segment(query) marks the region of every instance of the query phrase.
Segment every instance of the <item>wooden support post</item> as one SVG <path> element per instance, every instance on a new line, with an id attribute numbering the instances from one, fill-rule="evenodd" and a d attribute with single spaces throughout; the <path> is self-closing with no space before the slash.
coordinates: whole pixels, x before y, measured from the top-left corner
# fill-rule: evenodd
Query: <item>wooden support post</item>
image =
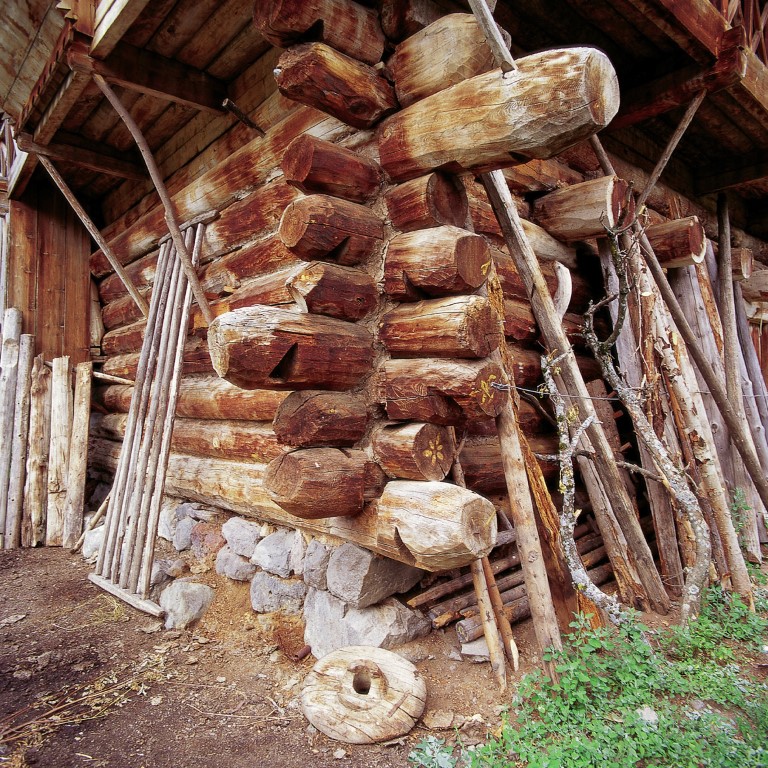
<path id="1" fill-rule="evenodd" d="M 39 160 L 90 234 L 101 249 L 109 263 L 144 316 L 148 316 L 148 306 L 145 298 L 141 295 L 128 274 L 97 227 L 88 215 L 64 180 L 50 161 L 44 155 L 38 155 Z"/>
<path id="2" fill-rule="evenodd" d="M 69 356 L 65 356 L 53 359 L 51 422 L 51 432 L 48 473 L 48 489 L 46 539 L 46 546 L 61 546 L 63 541 L 64 519 L 69 452 L 72 423 L 72 369 Z"/>
<path id="3" fill-rule="evenodd" d="M 75 369 L 75 381 L 73 419 L 69 453 L 69 461 L 63 527 L 62 545 L 69 548 L 73 547 L 82 532 L 87 470 L 88 436 L 88 427 L 90 418 L 92 371 L 93 365 L 90 361 L 76 364 Z"/>
<path id="4" fill-rule="evenodd" d="M 42 354 L 34 359 L 31 378 L 31 390 L 30 417 L 27 456 L 26 477 L 21 544 L 25 547 L 33 547 L 44 543 L 47 513 L 47 479 L 50 438 L 51 392 L 51 372 L 44 363 Z"/>
<path id="5" fill-rule="evenodd" d="M 93 78 L 99 88 L 115 109 L 132 135 L 144 159 L 156 190 L 161 200 L 165 210 L 165 219 L 186 276 L 191 286 L 194 296 L 207 323 L 211 323 L 214 317 L 199 281 L 197 273 L 185 244 L 181 231 L 175 217 L 174 206 L 166 188 L 161 174 L 147 142 L 138 126 L 112 89 L 100 75 L 94 73 Z"/>
<path id="6" fill-rule="evenodd" d="M 2 330 L 2 350 L 0 354 L 0 536 L 4 539 L 7 517 L 9 484 L 12 452 L 17 379 L 19 356 L 19 344 L 22 326 L 22 315 L 20 309 L 10 308 L 4 311 Z"/>
<path id="7" fill-rule="evenodd" d="M 28 435 L 29 428 L 31 375 L 34 355 L 34 335 L 22 334 L 20 338 L 14 416 L 13 434 L 4 545 L 6 549 L 20 547 Z"/>

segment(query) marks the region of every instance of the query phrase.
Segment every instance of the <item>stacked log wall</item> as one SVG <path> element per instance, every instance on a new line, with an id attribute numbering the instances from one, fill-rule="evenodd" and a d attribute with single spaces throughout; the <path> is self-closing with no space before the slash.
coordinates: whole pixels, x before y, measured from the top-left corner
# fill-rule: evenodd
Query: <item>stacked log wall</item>
<path id="1" fill-rule="evenodd" d="M 449 471 L 449 458 L 458 447 L 469 489 L 487 497 L 504 493 L 504 479 L 493 419 L 500 406 L 504 373 L 486 359 L 495 347 L 496 319 L 487 301 L 477 294 L 494 262 L 507 298 L 503 323 L 517 386 L 535 392 L 540 380 L 540 341 L 526 293 L 507 252 L 484 192 L 471 173 L 408 171 L 406 180 L 394 182 L 381 170 L 376 126 L 398 103 L 390 101 L 363 125 L 314 93 L 301 105 L 272 90 L 268 74 L 283 62 L 282 75 L 296 65 L 297 51 L 280 61 L 272 50 L 242 78 L 251 118 L 267 132 L 261 139 L 240 124 L 227 130 L 200 120 L 161 155 L 180 222 L 214 209 L 219 217 L 207 227 L 199 275 L 218 321 L 207 330 L 198 311 L 191 317 L 167 491 L 259 518 L 346 538 L 400 559 L 414 560 L 394 535 L 390 540 L 376 528 L 406 490 L 418 499 L 420 487 L 427 496 Z M 579 317 L 591 299 L 600 274 L 593 237 L 602 233 L 599 210 L 588 228 L 559 229 L 554 192 L 579 184 L 604 185 L 578 151 L 555 158 L 516 159 L 504 172 L 554 295 L 559 285 L 554 261 L 570 269 L 572 288 L 568 323 L 578 341 Z M 104 233 L 141 291 L 151 295 L 159 239 L 165 235 L 163 215 L 152 194 L 120 190 L 104 208 L 114 216 Z M 91 271 L 98 280 L 106 332 L 102 342 L 105 373 L 133 377 L 144 322 L 99 250 L 91 256 Z M 104 414 L 94 417 L 94 467 L 113 470 L 132 387 L 112 384 L 98 389 L 96 399 Z M 557 439 L 539 409 L 522 403 L 521 424 L 537 453 L 554 454 Z M 331 464 L 334 481 L 312 488 L 297 487 L 285 456 Z M 377 90 L 392 88 L 385 77 L 405 64 L 387 69 L 392 43 L 373 61 L 360 62 L 362 89 L 375 77 Z M 298 51 L 317 65 L 340 54 L 324 50 Z M 581 366 L 587 380 L 599 377 L 597 365 L 583 353 Z M 334 511 L 334 492 L 344 488 L 344 511 Z M 252 356 L 254 328 L 259 330 L 260 357 Z M 316 507 L 325 487 L 329 517 Z M 409 104 L 429 95 L 419 90 L 406 98 Z M 554 478 L 555 466 L 542 461 L 545 476 Z M 436 268 L 430 273 L 423 256 L 427 249 Z M 417 561 L 425 567 L 446 567 L 427 558 Z M 300 99 L 302 91 L 293 84 L 284 89 Z M 481 71 L 490 69 L 489 59 L 479 58 Z"/>

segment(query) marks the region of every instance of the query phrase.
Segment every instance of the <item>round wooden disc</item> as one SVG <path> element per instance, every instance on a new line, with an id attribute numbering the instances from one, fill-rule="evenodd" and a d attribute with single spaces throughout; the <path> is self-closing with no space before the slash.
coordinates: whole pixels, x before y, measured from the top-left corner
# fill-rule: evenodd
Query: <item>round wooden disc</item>
<path id="1" fill-rule="evenodd" d="M 379 648 L 363 646 L 351 646 L 328 654 L 317 662 L 305 681 L 302 693 L 302 706 L 305 715 L 312 725 L 331 738 L 348 743 L 364 744 L 394 739 L 409 732 L 423 712 L 426 700 L 426 685 L 415 666 L 395 653 Z"/>

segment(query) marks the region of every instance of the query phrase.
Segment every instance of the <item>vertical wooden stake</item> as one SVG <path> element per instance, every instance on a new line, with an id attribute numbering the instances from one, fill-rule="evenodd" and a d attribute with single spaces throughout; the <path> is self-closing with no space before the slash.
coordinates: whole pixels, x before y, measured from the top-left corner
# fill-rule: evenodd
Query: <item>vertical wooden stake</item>
<path id="1" fill-rule="evenodd" d="M 53 359 L 51 422 L 48 479 L 47 523 L 45 545 L 50 546 L 61 546 L 63 541 L 64 513 L 68 467 L 69 449 L 72 421 L 72 369 L 69 356 L 65 356 Z"/>
<path id="2" fill-rule="evenodd" d="M 75 384 L 73 421 L 70 445 L 66 495 L 64 511 L 63 546 L 71 548 L 77 541 L 82 531 L 87 462 L 89 424 L 90 417 L 92 370 L 93 364 L 89 361 L 77 364 L 75 371 Z"/>
<path id="3" fill-rule="evenodd" d="M 19 342 L 21 334 L 22 318 L 21 311 L 12 307 L 4 312 L 2 332 L 2 350 L 0 354 L 0 541 L 4 539 L 7 515 L 9 482 L 13 436 L 13 428 L 19 352 Z"/>

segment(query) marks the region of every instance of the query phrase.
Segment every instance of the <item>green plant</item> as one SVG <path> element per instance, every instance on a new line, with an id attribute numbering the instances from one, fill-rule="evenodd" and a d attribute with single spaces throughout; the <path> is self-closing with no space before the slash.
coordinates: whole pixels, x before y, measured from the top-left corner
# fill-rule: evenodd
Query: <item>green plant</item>
<path id="1" fill-rule="evenodd" d="M 457 759 L 453 757 L 453 750 L 447 746 L 445 740 L 432 736 L 427 736 L 416 745 L 415 749 L 410 752 L 408 756 L 409 762 L 413 765 L 422 768 L 455 768 L 457 764 Z"/>
<path id="2" fill-rule="evenodd" d="M 732 500 L 730 506 L 734 527 L 737 533 L 741 533 L 746 523 L 748 514 L 752 512 L 752 507 L 748 504 L 745 491 L 739 487 L 735 487 L 732 493 Z"/>

